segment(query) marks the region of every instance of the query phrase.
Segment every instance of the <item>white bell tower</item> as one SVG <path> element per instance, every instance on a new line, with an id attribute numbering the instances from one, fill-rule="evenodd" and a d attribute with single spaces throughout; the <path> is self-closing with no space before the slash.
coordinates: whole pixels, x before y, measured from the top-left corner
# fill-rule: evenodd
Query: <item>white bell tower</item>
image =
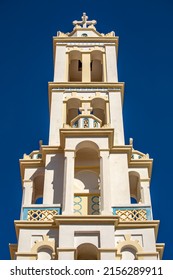
<path id="1" fill-rule="evenodd" d="M 18 243 L 10 245 L 11 258 L 19 260 L 23 259 L 94 260 L 149 259 L 156 260 L 162 258 L 164 244 L 156 244 L 159 221 L 153 220 L 150 193 L 150 185 L 152 162 L 148 155 L 133 149 L 133 138 L 127 146 L 124 141 L 124 127 L 122 115 L 122 110 L 124 94 L 124 83 L 118 81 L 117 66 L 118 38 L 113 31 L 107 34 L 100 33 L 95 29 L 96 20 L 88 21 L 88 18 L 84 12 L 81 21 L 73 21 L 74 28 L 72 32 L 65 34 L 59 31 L 53 39 L 54 65 L 54 80 L 49 85 L 50 128 L 48 145 L 43 145 L 41 141 L 39 150 L 23 157 L 20 161 L 21 174 L 23 185 L 23 195 L 20 220 L 15 221 Z"/>

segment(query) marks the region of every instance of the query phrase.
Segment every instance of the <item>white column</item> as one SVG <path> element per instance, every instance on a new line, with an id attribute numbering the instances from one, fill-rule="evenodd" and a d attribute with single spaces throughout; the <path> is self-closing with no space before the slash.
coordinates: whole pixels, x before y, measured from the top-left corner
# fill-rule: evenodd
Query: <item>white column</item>
<path id="1" fill-rule="evenodd" d="M 123 125 L 122 108 L 121 93 L 119 92 L 109 92 L 109 96 L 110 112 L 111 127 L 114 128 L 114 145 L 124 145 L 124 130 Z"/>
<path id="2" fill-rule="evenodd" d="M 54 190 L 53 186 L 54 182 L 55 169 L 54 165 L 55 167 L 56 162 L 53 162 L 52 164 L 53 158 L 56 156 L 53 154 L 49 154 L 47 155 L 46 156 L 45 173 L 44 181 L 43 198 L 43 204 L 46 205 L 46 204 L 49 205 L 53 204 L 54 196 Z"/>
<path id="3" fill-rule="evenodd" d="M 74 193 L 73 189 L 74 181 L 74 151 L 65 151 L 64 175 L 64 179 L 63 196 L 63 205 L 62 214 L 65 215 L 73 215 L 73 209 Z"/>
<path id="4" fill-rule="evenodd" d="M 56 47 L 55 54 L 54 71 L 54 82 L 65 82 L 66 80 L 66 46 L 64 45 L 57 45 Z"/>
<path id="5" fill-rule="evenodd" d="M 26 180 L 24 180 L 23 183 L 23 206 L 28 206 L 32 204 L 33 186 L 33 181 L 29 180 L 24 181 Z"/>
<path id="6" fill-rule="evenodd" d="M 109 162 L 109 151 L 100 151 L 100 174 L 101 198 L 101 214 L 104 215 L 112 215 L 111 204 L 111 190 L 110 185 Z"/>
<path id="7" fill-rule="evenodd" d="M 50 113 L 50 122 L 49 141 L 49 145 L 60 145 L 60 142 L 59 129 L 63 127 L 63 92 L 52 92 L 51 106 Z"/>
<path id="8" fill-rule="evenodd" d="M 116 49 L 115 45 L 107 45 L 105 46 L 106 52 L 106 61 L 107 77 L 107 82 L 118 82 L 117 65 Z"/>
<path id="9" fill-rule="evenodd" d="M 145 203 L 145 204 L 150 206 L 151 204 L 151 200 L 150 191 L 149 182 L 141 182 L 141 186 L 143 195 L 143 201 L 144 199 L 143 203 Z"/>

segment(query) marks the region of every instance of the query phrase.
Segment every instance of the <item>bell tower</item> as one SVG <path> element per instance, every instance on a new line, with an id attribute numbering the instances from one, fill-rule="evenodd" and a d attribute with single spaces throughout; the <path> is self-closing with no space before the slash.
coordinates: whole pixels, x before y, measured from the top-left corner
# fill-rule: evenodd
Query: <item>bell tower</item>
<path id="1" fill-rule="evenodd" d="M 10 245 L 11 258 L 19 260 L 23 259 L 94 260 L 149 259 L 156 260 L 162 258 L 164 244 L 156 244 L 159 221 L 153 220 L 150 192 L 150 184 L 152 165 L 152 160 L 148 155 L 134 149 L 133 144 L 133 139 L 129 139 L 129 144 L 124 143 L 124 127 L 122 115 L 122 110 L 124 95 L 124 83 L 118 81 L 117 66 L 118 38 L 113 31 L 107 34 L 100 33 L 95 29 L 96 20 L 88 20 L 87 16 L 84 12 L 80 21 L 73 21 L 73 32 L 65 34 L 59 31 L 53 39 L 54 67 L 54 80 L 48 84 L 50 115 L 49 145 L 44 145 L 41 141 L 38 149 L 23 157 L 20 162 L 23 192 L 20 220 L 15 221 L 18 243 Z"/>

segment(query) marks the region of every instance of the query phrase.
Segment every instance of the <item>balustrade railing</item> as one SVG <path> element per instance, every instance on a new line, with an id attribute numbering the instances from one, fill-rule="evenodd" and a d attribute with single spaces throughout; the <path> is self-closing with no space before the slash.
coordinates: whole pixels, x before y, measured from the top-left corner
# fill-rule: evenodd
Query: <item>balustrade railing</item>
<path id="1" fill-rule="evenodd" d="M 141 221 L 152 220 L 152 216 L 151 209 L 150 207 L 116 207 L 112 207 L 113 216 L 114 215 L 116 215 L 120 217 L 120 221 Z"/>
<path id="2" fill-rule="evenodd" d="M 56 208 L 48 207 L 24 207 L 23 210 L 23 215 L 22 219 L 24 220 L 31 221 L 51 221 L 53 220 L 53 216 L 57 215 L 61 215 L 61 207 L 54 207 Z"/>

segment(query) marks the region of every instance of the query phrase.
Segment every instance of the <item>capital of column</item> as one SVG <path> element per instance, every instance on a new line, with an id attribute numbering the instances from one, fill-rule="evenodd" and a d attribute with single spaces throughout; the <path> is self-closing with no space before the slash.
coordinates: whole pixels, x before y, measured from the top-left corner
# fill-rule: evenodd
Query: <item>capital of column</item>
<path id="1" fill-rule="evenodd" d="M 75 151 L 73 150 L 65 150 L 64 154 L 65 158 L 75 158 Z"/>
<path id="2" fill-rule="evenodd" d="M 23 188 L 32 188 L 33 186 L 33 181 L 31 180 L 23 180 Z"/>

